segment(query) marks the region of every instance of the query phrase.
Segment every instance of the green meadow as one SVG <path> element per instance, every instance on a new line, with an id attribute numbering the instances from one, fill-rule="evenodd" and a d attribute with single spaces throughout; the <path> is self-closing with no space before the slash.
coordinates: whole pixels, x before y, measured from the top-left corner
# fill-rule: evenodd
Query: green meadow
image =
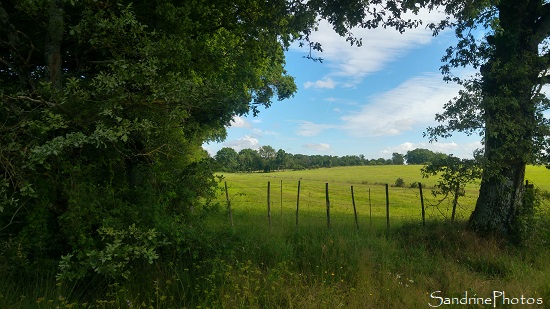
<path id="1" fill-rule="evenodd" d="M 232 230 L 242 241 L 235 263 L 224 261 L 231 274 L 226 273 L 215 307 L 296 308 L 429 308 L 430 306 L 447 308 L 509 308 L 529 306 L 540 308 L 550 308 L 550 266 L 547 262 L 549 238 L 548 224 L 550 179 L 550 171 L 544 167 L 528 166 L 526 179 L 543 193 L 538 220 L 531 239 L 523 247 L 514 247 L 490 237 L 482 238 L 467 230 L 465 222 L 475 206 L 478 184 L 467 185 L 465 196 L 460 197 L 456 223 L 450 224 L 450 201 L 437 202 L 441 199 L 430 194 L 438 178 L 422 178 L 419 166 L 362 166 L 265 173 L 224 174 L 221 189 L 226 181 L 234 226 L 225 211 L 216 224 Z M 426 226 L 422 225 L 419 188 L 411 184 L 422 182 L 426 212 Z M 386 205 L 385 184 L 389 184 L 390 230 L 386 233 Z M 460 298 L 492 298 L 491 303 L 471 300 L 468 305 L 460 304 Z M 326 206 L 326 183 L 329 191 L 331 226 L 328 228 Z M 354 195 L 359 225 L 355 225 L 351 192 L 351 185 L 354 189 Z M 296 211 L 298 196 L 298 181 L 300 185 L 298 222 L 296 226 Z M 405 181 L 403 188 L 394 186 L 398 177 Z M 219 203 L 228 202 L 223 188 Z"/>
<path id="2" fill-rule="evenodd" d="M 416 165 L 369 166 L 326 168 L 296 171 L 282 171 L 267 173 L 224 173 L 221 185 L 222 191 L 226 181 L 235 224 L 242 224 L 254 216 L 253 222 L 261 221 L 268 225 L 268 181 L 269 183 L 269 203 L 272 226 L 295 224 L 296 218 L 296 210 L 298 206 L 298 225 L 326 223 L 326 189 L 327 183 L 330 208 L 331 225 L 347 222 L 354 222 L 353 200 L 355 202 L 360 228 L 386 220 L 386 199 L 385 184 L 389 185 L 388 193 L 390 217 L 390 225 L 413 221 L 422 222 L 422 206 L 418 184 L 422 184 L 426 220 L 450 220 L 452 208 L 452 197 L 443 200 L 444 196 L 433 196 L 432 190 L 438 181 L 437 177 L 423 178 L 420 170 L 422 166 Z M 464 196 L 459 197 L 456 218 L 465 220 L 474 209 L 479 189 L 479 183 L 467 185 Z M 550 191 L 550 171 L 542 166 L 528 166 L 526 179 L 542 191 Z M 396 187 L 396 181 L 400 177 L 404 182 L 404 186 Z M 226 195 L 220 194 L 219 203 L 226 203 Z M 298 204 L 298 183 L 300 183 L 300 195 Z M 350 191 L 353 185 L 353 199 Z"/>
<path id="3" fill-rule="evenodd" d="M 490 236 L 481 237 L 468 230 L 465 223 L 474 206 L 477 193 L 476 184 L 468 185 L 465 196 L 461 198 L 456 222 L 450 223 L 450 209 L 446 200 L 436 207 L 437 198 L 430 194 L 437 178 L 422 179 L 419 166 L 363 166 L 265 173 L 223 174 L 217 206 L 212 206 L 200 224 L 177 227 L 188 246 L 176 254 L 163 254 L 151 264 L 143 263 L 124 282 L 97 282 L 93 277 L 87 282 L 56 282 L 54 268 L 49 272 L 37 272 L 37 278 L 20 278 L 20 285 L 0 281 L 0 308 L 374 308 L 550 308 L 550 227 L 549 210 L 550 171 L 543 167 L 528 166 L 527 179 L 539 189 L 540 203 L 537 214 L 529 226 L 531 236 L 520 246 L 513 246 Z M 423 183 L 426 208 L 426 225 L 422 226 L 419 188 L 410 186 L 417 181 Z M 389 184 L 390 230 L 386 230 L 386 207 L 385 184 Z M 329 189 L 331 228 L 327 227 L 326 196 L 326 182 Z M 226 209 L 225 181 L 232 211 L 233 225 Z M 351 194 L 353 185 L 359 228 L 355 224 Z M 298 182 L 300 182 L 300 200 L 297 226 L 296 211 Z M 404 187 L 394 187 L 397 177 L 405 181 Z M 268 181 L 271 224 L 268 215 Z"/>

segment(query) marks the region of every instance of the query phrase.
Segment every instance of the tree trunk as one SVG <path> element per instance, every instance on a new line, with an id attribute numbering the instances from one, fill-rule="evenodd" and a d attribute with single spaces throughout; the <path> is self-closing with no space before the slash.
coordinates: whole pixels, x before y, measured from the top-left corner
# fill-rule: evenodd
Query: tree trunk
<path id="1" fill-rule="evenodd" d="M 62 41 L 63 39 L 64 25 L 63 7 L 62 0 L 51 0 L 49 14 L 49 19 L 45 47 L 45 54 L 44 54 L 46 62 L 47 81 L 51 83 L 53 87 L 58 89 L 61 88 L 62 67 L 61 48 Z"/>
<path id="2" fill-rule="evenodd" d="M 476 230 L 483 233 L 491 233 L 507 237 L 514 233 L 514 226 L 523 204 L 523 195 L 524 191 L 523 182 L 525 174 L 525 164 L 518 164 L 515 166 L 510 166 L 499 175 L 489 176 L 485 176 L 481 184 L 480 192 L 475 209 L 470 218 L 470 226 Z"/>
<path id="3" fill-rule="evenodd" d="M 498 5 L 501 30 L 487 39 L 492 48 L 489 60 L 481 69 L 483 98 L 483 109 L 485 121 L 485 160 L 479 197 L 469 222 L 471 227 L 479 232 L 497 234 L 508 238 L 516 236 L 515 223 L 522 212 L 524 191 L 525 165 L 532 160 L 533 148 L 533 136 L 537 124 L 535 119 L 536 107 L 532 92 L 537 83 L 541 65 L 538 53 L 538 42 L 532 42 L 532 24 L 536 21 L 539 1 L 526 1 L 504 0 Z"/>

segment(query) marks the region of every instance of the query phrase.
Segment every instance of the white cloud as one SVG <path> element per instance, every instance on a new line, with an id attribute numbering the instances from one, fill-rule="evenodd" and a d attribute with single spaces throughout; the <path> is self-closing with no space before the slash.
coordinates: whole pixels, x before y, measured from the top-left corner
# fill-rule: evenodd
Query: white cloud
<path id="1" fill-rule="evenodd" d="M 314 123 L 309 121 L 301 121 L 301 122 L 298 126 L 298 128 L 296 134 L 307 137 L 316 136 L 320 134 L 323 131 L 327 129 L 333 128 L 337 127 L 335 125 L 317 124 Z"/>
<path id="2" fill-rule="evenodd" d="M 253 149 L 258 149 L 259 147 L 259 140 L 255 138 L 248 135 L 247 135 L 239 139 L 226 142 L 223 145 L 226 147 L 230 147 L 236 150 L 237 151 L 248 148 Z"/>
<path id="3" fill-rule="evenodd" d="M 330 78 L 326 78 L 322 80 L 318 80 L 314 82 L 308 81 L 304 83 L 304 88 L 307 89 L 312 87 L 314 88 L 323 89 L 321 88 L 331 89 L 335 88 L 336 83 L 331 79 Z"/>
<path id="4" fill-rule="evenodd" d="M 316 151 L 325 152 L 329 152 L 331 151 L 331 147 L 329 144 L 323 143 L 309 143 L 304 145 L 303 144 L 303 148 L 311 149 Z"/>
<path id="5" fill-rule="evenodd" d="M 279 135 L 279 133 L 274 131 L 265 130 L 257 129 L 259 128 L 255 128 L 251 130 L 253 131 L 252 132 L 255 136 L 259 137 L 263 137 L 265 135 L 274 136 Z"/>
<path id="6" fill-rule="evenodd" d="M 362 106 L 360 110 L 339 118 L 344 122 L 340 128 L 346 131 L 352 136 L 387 136 L 398 135 L 418 127 L 424 127 L 435 124 L 434 118 L 435 114 L 442 111 L 444 104 L 457 95 L 460 85 L 445 83 L 438 74 L 424 74 L 426 75 L 411 78 L 392 90 L 369 98 L 369 103 Z"/>
<path id="7" fill-rule="evenodd" d="M 231 125 L 229 125 L 233 128 L 248 128 L 250 127 L 250 123 L 243 118 L 239 116 L 234 116 L 231 122 Z"/>
<path id="8" fill-rule="evenodd" d="M 318 31 L 313 33 L 310 37 L 311 41 L 322 43 L 323 52 L 317 56 L 325 59 L 328 66 L 332 67 L 332 74 L 320 81 L 329 80 L 335 85 L 355 86 L 367 75 L 379 71 L 390 62 L 394 61 L 411 50 L 421 45 L 428 44 L 433 40 L 432 31 L 422 26 L 412 29 L 408 29 L 402 34 L 391 28 L 364 29 L 358 28 L 351 30 L 354 35 L 362 40 L 363 45 L 359 47 L 353 47 L 335 32 L 327 21 L 321 21 L 318 27 Z M 442 13 L 423 10 L 418 15 L 406 14 L 402 18 L 421 19 L 426 24 L 444 19 L 445 15 Z M 346 78 L 348 82 L 333 82 L 332 77 Z M 308 82 L 306 88 L 313 86 L 316 82 Z M 299 49 L 304 52 L 310 52 L 303 49 Z"/>

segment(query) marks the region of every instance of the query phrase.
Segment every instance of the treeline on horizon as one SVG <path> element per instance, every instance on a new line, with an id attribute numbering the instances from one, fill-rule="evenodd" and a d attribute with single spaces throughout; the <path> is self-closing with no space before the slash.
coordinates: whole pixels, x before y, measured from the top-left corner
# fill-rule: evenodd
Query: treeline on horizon
<path id="1" fill-rule="evenodd" d="M 256 150 L 248 148 L 243 149 L 238 152 L 234 149 L 229 147 L 225 147 L 219 150 L 214 157 L 216 163 L 215 170 L 222 172 L 247 172 L 260 171 L 267 172 L 286 169 L 297 170 L 321 168 L 327 168 L 341 166 L 385 165 L 424 164 L 431 162 L 435 159 L 448 157 L 447 154 L 436 152 L 426 149 L 419 148 L 409 151 L 405 154 L 394 152 L 390 159 L 381 158 L 375 159 L 369 159 L 362 155 L 347 155 L 343 156 L 323 155 L 309 155 L 288 153 L 282 149 L 276 151 L 272 146 L 266 145 Z"/>

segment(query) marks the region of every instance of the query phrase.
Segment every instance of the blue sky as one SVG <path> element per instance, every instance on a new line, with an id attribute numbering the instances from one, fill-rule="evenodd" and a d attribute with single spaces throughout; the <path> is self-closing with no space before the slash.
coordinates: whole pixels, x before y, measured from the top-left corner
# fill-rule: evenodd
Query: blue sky
<path id="1" fill-rule="evenodd" d="M 354 34 L 363 40 L 363 47 L 351 46 L 341 37 L 334 33 L 325 22 L 321 22 L 318 30 L 311 39 L 322 43 L 324 51 L 314 55 L 324 59 L 323 64 L 303 58 L 310 50 L 296 46 L 290 48 L 286 55 L 288 73 L 294 77 L 299 90 L 293 98 L 274 103 L 269 109 L 262 110 L 258 117 L 235 117 L 231 126 L 227 128 L 228 136 L 224 142 L 203 144 L 204 148 L 213 156 L 221 147 L 231 147 L 238 151 L 245 148 L 257 149 L 266 144 L 293 154 L 350 155 L 364 155 L 368 158 L 390 158 L 393 152 L 405 154 L 409 149 L 424 148 L 463 157 L 471 157 L 474 150 L 481 147 L 480 137 L 455 134 L 450 138 L 431 143 L 422 134 L 428 126 L 436 125 L 434 117 L 437 112 L 443 111 L 443 105 L 459 93 L 457 84 L 445 83 L 439 70 L 445 50 L 455 42 L 453 31 L 445 31 L 435 38 L 425 27 L 409 30 L 402 34 L 392 29 L 354 30 Z M 442 15 L 435 13 L 422 13 L 420 17 L 426 22 L 441 19 Z M 460 74 L 465 74 L 468 70 L 464 69 Z"/>

